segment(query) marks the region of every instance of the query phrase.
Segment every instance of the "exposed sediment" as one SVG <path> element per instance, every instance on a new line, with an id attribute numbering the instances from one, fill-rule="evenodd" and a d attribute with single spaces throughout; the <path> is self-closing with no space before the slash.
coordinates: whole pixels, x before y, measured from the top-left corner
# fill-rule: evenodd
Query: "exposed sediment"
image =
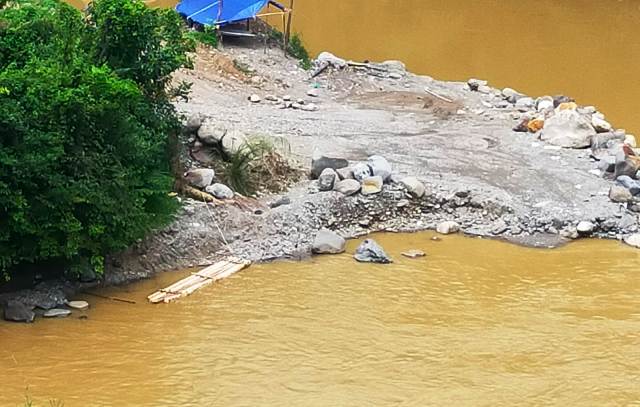
<path id="1" fill-rule="evenodd" d="M 376 195 L 347 195 L 334 191 L 320 192 L 316 181 L 305 180 L 288 191 L 283 205 L 270 205 L 282 196 L 262 196 L 254 207 L 215 206 L 187 198 L 175 222 L 121 254 L 109 257 L 103 283 L 118 284 L 149 276 L 160 271 L 209 264 L 230 253 L 256 262 L 285 258 L 300 259 L 310 255 L 315 233 L 322 228 L 332 229 L 347 239 L 378 231 L 408 232 L 435 228 L 442 221 L 456 221 L 464 234 L 497 238 L 533 246 L 552 247 L 571 239 L 588 236 L 623 239 L 639 230 L 635 202 L 613 202 L 608 194 L 615 182 L 603 176 L 601 158 L 591 148 L 577 149 L 558 148 L 540 139 L 539 104 L 534 99 L 521 101 L 525 96 L 495 89 L 482 82 L 444 82 L 407 72 L 402 64 L 394 61 L 381 64 L 346 64 L 340 68 L 328 63 L 315 77 L 299 68 L 295 60 L 284 58 L 280 50 L 228 45 L 224 52 L 199 50 L 195 71 L 181 72 L 177 77 L 194 83 L 190 102 L 177 104 L 185 116 L 202 116 L 207 125 L 249 137 L 256 135 L 286 139 L 294 157 L 309 168 L 314 152 L 342 158 L 355 165 L 373 155 L 383 156 L 390 162 L 394 175 Z M 31 305 L 53 302 L 40 297 L 63 298 L 65 290 L 83 287 L 58 282 L 18 295 L 21 300 Z M 398 180 L 407 176 L 417 177 L 426 189 L 420 198 Z M 186 148 L 192 148 L 197 139 L 186 140 Z M 514 131 L 525 119 L 524 132 Z M 246 68 L 246 73 L 236 70 L 237 64 Z"/>

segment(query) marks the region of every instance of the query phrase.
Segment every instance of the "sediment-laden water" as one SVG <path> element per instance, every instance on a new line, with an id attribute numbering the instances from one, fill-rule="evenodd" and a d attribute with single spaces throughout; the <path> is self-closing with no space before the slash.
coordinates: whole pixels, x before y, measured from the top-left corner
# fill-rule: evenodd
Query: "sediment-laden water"
<path id="1" fill-rule="evenodd" d="M 86 297 L 93 305 L 82 320 L 79 313 L 65 320 L 41 320 L 32 325 L 0 323 L 1 406 L 19 405 L 26 390 L 42 406 L 50 398 L 62 399 L 66 406 L 294 406 L 557 405 L 632 405 L 640 400 L 640 292 L 638 268 L 640 253 L 614 241 L 580 241 L 556 250 L 529 249 L 494 241 L 448 236 L 439 242 L 432 241 L 430 232 L 410 235 L 390 234 L 374 236 L 397 261 L 392 265 L 355 264 L 349 254 L 321 257 L 299 263 L 277 263 L 255 266 L 174 304 L 152 306 L 144 301 L 148 294 L 187 273 L 165 273 L 152 280 L 100 293 L 137 300 L 136 305 Z M 407 259 L 399 254 L 405 249 L 422 249 L 429 255 L 422 259 Z M 356 241 L 349 243 L 348 252 L 355 250 Z"/>

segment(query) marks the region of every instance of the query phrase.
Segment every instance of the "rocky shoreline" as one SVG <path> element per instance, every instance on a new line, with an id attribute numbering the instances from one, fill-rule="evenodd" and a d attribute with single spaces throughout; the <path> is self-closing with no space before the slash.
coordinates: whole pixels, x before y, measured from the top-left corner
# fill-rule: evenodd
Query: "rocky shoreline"
<path id="1" fill-rule="evenodd" d="M 349 240 L 375 232 L 411 232 L 445 228 L 474 236 L 502 239 L 527 246 L 554 247 L 580 237 L 619 239 L 638 246 L 637 171 L 634 155 L 635 137 L 613 128 L 595 108 L 579 106 L 566 97 L 530 98 L 511 89 L 496 90 L 483 81 L 443 82 L 407 72 L 401 62 L 355 63 L 324 53 L 316 62 L 314 72 L 305 72 L 275 49 L 263 50 L 259 45 L 243 46 L 228 45 L 224 51 L 199 50 L 195 70 L 177 75 L 195 84 L 191 100 L 177 106 L 190 119 L 187 123 L 198 136 L 183 140 L 193 158 L 206 139 L 197 132 L 204 125 L 209 136 L 223 130 L 244 138 L 256 135 L 285 138 L 291 147 L 291 156 L 304 164 L 315 179 L 300 181 L 284 194 L 260 196 L 250 208 L 239 205 L 215 205 L 186 198 L 174 223 L 126 251 L 108 258 L 103 280 L 83 283 L 59 281 L 44 282 L 30 290 L 0 295 L 0 302 L 15 301 L 29 308 L 50 309 L 65 303 L 74 294 L 91 287 L 127 283 L 167 270 L 207 265 L 230 253 L 256 262 L 310 257 L 317 232 L 326 228 Z M 222 190 L 213 186 L 214 174 L 207 174 L 204 184 L 199 176 L 194 185 L 212 193 Z M 196 159 L 188 161 L 186 171 L 208 170 Z M 220 198 L 228 198 L 226 188 Z"/>

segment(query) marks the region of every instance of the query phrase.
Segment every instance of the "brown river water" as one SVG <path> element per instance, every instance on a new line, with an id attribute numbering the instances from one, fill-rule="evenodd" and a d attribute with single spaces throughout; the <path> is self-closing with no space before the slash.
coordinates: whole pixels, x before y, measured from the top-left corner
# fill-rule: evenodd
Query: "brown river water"
<path id="1" fill-rule="evenodd" d="M 65 401 L 65 406 L 311 406 L 544 405 L 640 405 L 640 252 L 613 241 L 580 241 L 556 250 L 529 249 L 496 241 L 449 236 L 438 242 L 430 240 L 432 233 L 379 235 L 375 237 L 397 262 L 392 265 L 359 265 L 350 256 L 358 242 L 350 241 L 346 255 L 315 257 L 307 262 L 257 265 L 172 304 L 152 305 L 145 302 L 146 295 L 187 273 L 165 273 L 154 279 L 101 292 L 138 301 L 135 305 L 86 297 L 93 304 L 85 319 L 41 320 L 31 325 L 0 323 L 1 406 L 18 406 L 27 391 L 40 406 L 51 397 Z M 424 259 L 406 259 L 399 252 L 417 248 L 429 253 Z"/>

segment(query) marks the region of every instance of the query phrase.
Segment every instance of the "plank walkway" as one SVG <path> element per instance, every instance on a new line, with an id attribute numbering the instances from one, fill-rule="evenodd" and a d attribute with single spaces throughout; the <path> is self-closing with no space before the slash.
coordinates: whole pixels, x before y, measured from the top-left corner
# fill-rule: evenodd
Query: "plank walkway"
<path id="1" fill-rule="evenodd" d="M 168 303 L 189 295 L 201 288 L 209 285 L 216 281 L 227 277 L 249 266 L 252 262 L 232 257 L 216 263 L 197 272 L 193 273 L 189 276 L 163 289 L 157 291 L 146 298 L 152 303 Z"/>

